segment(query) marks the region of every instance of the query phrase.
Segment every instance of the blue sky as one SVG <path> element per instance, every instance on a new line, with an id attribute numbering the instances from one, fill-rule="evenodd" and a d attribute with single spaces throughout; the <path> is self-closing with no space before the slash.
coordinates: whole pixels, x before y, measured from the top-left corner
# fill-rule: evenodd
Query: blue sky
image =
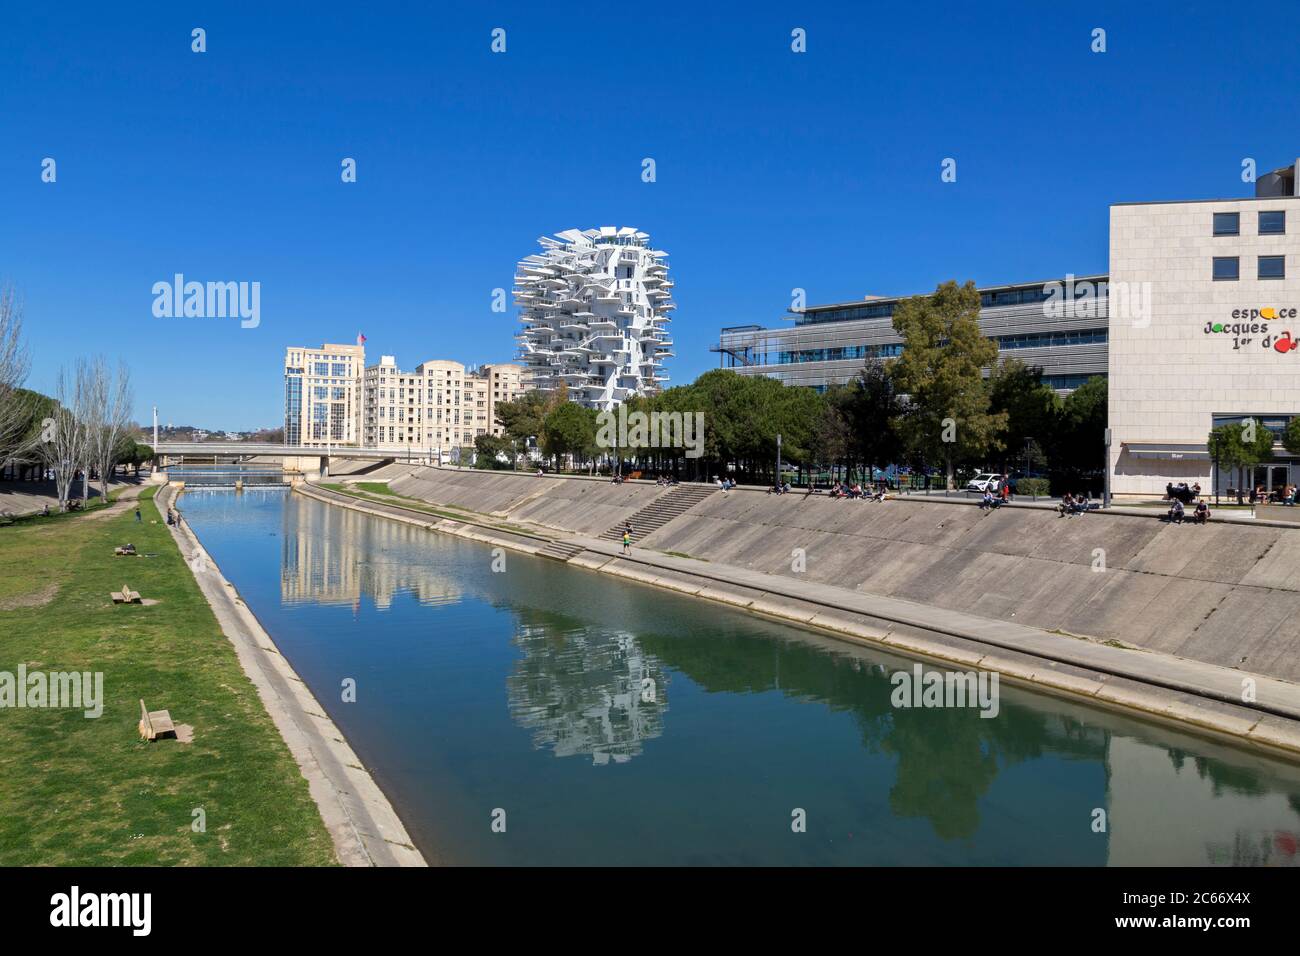
<path id="1" fill-rule="evenodd" d="M 990 284 L 1106 270 L 1108 202 L 1250 195 L 1239 169 L 1244 156 L 1271 170 L 1300 156 L 1285 94 L 1300 74 L 1285 25 L 1236 5 L 1203 3 L 678 4 L 649 4 L 131 3 L 8 4 L 0 15 L 0 275 L 24 296 L 33 364 L 29 386 L 49 391 L 59 364 L 79 353 L 124 357 L 132 366 L 141 421 L 156 402 L 162 421 L 241 429 L 280 424 L 283 348 L 367 336 L 368 357 L 392 353 L 406 369 L 429 357 L 495 362 L 513 357 L 516 311 L 491 312 L 492 289 L 510 287 L 514 264 L 541 235 L 572 227 L 636 225 L 668 252 L 676 288 L 674 384 L 718 365 L 710 349 L 722 325 L 781 323 L 795 286 L 816 303 L 928 290 L 948 277 Z M 261 324 L 254 330 L 228 319 L 154 318 L 150 287 L 180 271 L 189 279 L 261 282 Z M 340 182 L 341 158 L 357 159 L 358 183 Z M 207 53 L 191 53 L 190 30 L 207 29 Z M 808 53 L 791 53 L 792 28 L 806 28 Z M 40 182 L 42 158 L 57 159 L 57 183 Z M 1107 53 L 1090 52 L 1092 28 L 1107 30 Z M 507 53 L 490 52 L 492 28 L 506 29 Z M 957 182 L 940 182 L 943 158 L 957 159 Z M 657 182 L 641 182 L 642 158 L 656 159 Z"/>

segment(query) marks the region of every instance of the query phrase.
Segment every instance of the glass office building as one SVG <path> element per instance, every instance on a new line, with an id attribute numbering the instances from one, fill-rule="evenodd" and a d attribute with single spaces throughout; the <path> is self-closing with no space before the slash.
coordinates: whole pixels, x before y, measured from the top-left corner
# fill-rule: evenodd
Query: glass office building
<path id="1" fill-rule="evenodd" d="M 980 325 L 985 335 L 997 341 L 1001 354 L 1044 369 L 1044 381 L 1060 392 L 1069 392 L 1093 376 L 1106 376 L 1108 363 L 1108 280 L 1104 274 L 979 288 L 981 299 Z M 787 316 L 793 325 L 781 329 L 751 325 L 723 328 L 717 348 L 722 366 L 744 374 L 767 375 L 789 385 L 811 386 L 819 390 L 851 380 L 869 359 L 900 355 L 903 342 L 892 326 L 893 309 L 904 297 L 869 297 L 862 300 L 810 307 Z"/>

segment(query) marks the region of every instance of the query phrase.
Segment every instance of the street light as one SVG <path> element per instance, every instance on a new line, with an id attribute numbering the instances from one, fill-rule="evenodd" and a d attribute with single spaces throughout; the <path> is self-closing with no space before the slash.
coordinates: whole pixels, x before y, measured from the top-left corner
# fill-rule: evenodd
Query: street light
<path id="1" fill-rule="evenodd" d="M 1112 444 L 1112 431 L 1108 426 L 1104 431 L 1104 444 L 1105 450 L 1103 508 L 1109 508 L 1111 503 L 1111 458 L 1110 451 Z"/>
<path id="2" fill-rule="evenodd" d="M 1025 436 L 1025 478 L 1032 481 L 1030 474 L 1030 447 L 1033 440 L 1031 436 Z M 1036 491 L 1031 494 L 1031 500 L 1036 502 Z"/>

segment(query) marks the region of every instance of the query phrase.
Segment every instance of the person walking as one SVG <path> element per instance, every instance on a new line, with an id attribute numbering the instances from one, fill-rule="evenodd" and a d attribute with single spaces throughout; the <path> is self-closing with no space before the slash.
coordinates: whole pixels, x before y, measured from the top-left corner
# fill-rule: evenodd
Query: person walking
<path id="1" fill-rule="evenodd" d="M 630 555 L 631 535 L 630 524 L 625 530 L 623 536 L 623 553 L 625 556 Z"/>
<path id="2" fill-rule="evenodd" d="M 141 512 L 139 507 L 137 506 L 135 510 L 135 519 L 136 523 L 142 523 L 142 517 Z"/>

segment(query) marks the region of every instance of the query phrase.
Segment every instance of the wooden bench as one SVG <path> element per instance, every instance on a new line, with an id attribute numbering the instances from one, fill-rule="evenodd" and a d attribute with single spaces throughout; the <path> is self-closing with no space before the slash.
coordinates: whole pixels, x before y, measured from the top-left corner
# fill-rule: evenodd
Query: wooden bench
<path id="1" fill-rule="evenodd" d="M 175 728 L 168 709 L 150 712 L 142 698 L 140 702 L 142 715 L 139 725 L 139 730 L 142 737 L 150 741 L 155 741 L 158 737 L 168 735 L 175 736 Z"/>
<path id="2" fill-rule="evenodd" d="M 121 592 L 111 592 L 111 598 L 115 604 L 122 603 L 128 603 L 137 604 L 142 603 L 140 595 L 130 589 L 128 585 L 123 584 Z"/>

